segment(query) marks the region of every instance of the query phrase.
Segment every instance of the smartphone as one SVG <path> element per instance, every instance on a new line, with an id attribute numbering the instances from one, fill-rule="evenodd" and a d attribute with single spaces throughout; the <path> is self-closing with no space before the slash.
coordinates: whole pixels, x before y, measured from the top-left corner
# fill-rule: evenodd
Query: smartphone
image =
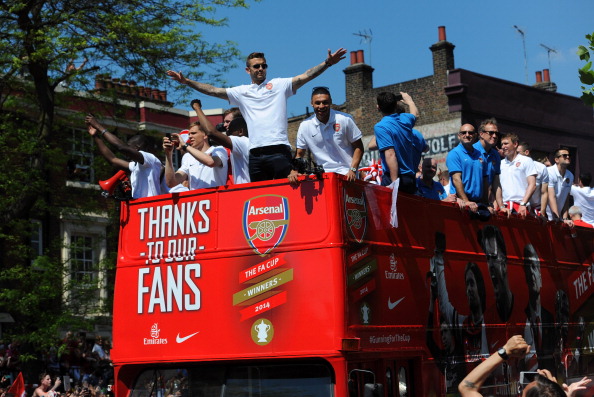
<path id="1" fill-rule="evenodd" d="M 521 371 L 520 374 L 520 384 L 522 385 L 526 385 L 534 381 L 536 376 L 537 374 L 538 376 L 538 372 L 526 371 Z"/>

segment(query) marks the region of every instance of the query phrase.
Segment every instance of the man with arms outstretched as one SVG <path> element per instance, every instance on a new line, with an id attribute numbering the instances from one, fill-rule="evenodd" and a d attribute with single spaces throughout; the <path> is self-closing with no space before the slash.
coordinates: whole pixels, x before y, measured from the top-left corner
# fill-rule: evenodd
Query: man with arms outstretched
<path id="1" fill-rule="evenodd" d="M 286 178 L 292 169 L 292 159 L 287 130 L 288 126 L 286 100 L 296 92 L 303 85 L 318 76 L 331 66 L 345 58 L 346 50 L 341 48 L 333 53 L 328 49 L 328 55 L 325 61 L 301 74 L 291 78 L 281 78 L 267 79 L 267 64 L 264 54 L 259 52 L 252 53 L 247 57 L 246 66 L 246 71 L 250 76 L 252 84 L 234 87 L 225 89 L 187 79 L 181 72 L 167 71 L 168 75 L 178 82 L 189 86 L 204 94 L 228 100 L 232 106 L 238 106 L 245 119 L 250 133 L 250 156 L 249 160 L 250 178 L 252 182 L 274 179 Z"/>

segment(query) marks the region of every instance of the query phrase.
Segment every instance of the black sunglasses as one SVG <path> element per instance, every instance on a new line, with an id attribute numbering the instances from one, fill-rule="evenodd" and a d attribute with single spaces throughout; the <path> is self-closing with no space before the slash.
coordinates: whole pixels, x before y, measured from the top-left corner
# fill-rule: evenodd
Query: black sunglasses
<path id="1" fill-rule="evenodd" d="M 265 63 L 261 64 L 256 64 L 252 65 L 252 68 L 256 69 L 256 70 L 261 68 L 263 69 L 267 69 L 268 67 L 269 66 Z"/>

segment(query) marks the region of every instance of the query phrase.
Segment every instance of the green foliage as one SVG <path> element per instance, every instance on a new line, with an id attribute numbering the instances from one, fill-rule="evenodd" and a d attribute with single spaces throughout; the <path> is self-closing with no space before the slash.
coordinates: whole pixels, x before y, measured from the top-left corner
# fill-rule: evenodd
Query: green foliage
<path id="1" fill-rule="evenodd" d="M 587 104 L 594 106 L 594 70 L 592 67 L 592 62 L 591 58 L 594 54 L 594 33 L 585 36 L 589 43 L 587 47 L 582 45 L 579 46 L 577 53 L 581 60 L 585 61 L 586 63 L 583 67 L 578 70 L 579 72 L 580 81 L 585 85 L 581 87 L 583 92 L 581 99 Z"/>
<path id="2" fill-rule="evenodd" d="M 104 261 L 96 265 L 106 272 L 107 280 L 96 280 L 88 277 L 72 278 L 71 263 L 60 257 L 63 246 L 59 225 L 53 225 L 46 238 L 44 255 L 39 257 L 32 249 L 29 240 L 34 231 L 30 219 L 61 219 L 66 210 L 68 216 L 96 211 L 106 211 L 115 218 L 118 210 L 113 205 L 97 204 L 101 199 L 95 189 L 72 189 L 64 185 L 73 141 L 79 137 L 69 126 L 81 124 L 82 115 L 56 111 L 74 90 L 88 90 L 98 72 L 137 81 L 139 85 L 162 87 L 171 83 L 164 73 L 169 69 L 192 70 L 191 78 L 215 82 L 233 65 L 240 52 L 232 42 L 217 43 L 205 40 L 200 30 L 226 25 L 227 20 L 219 15 L 227 7 L 248 7 L 245 0 L 208 0 L 204 1 L 168 0 L 0 0 L 0 132 L 0 257 L 0 312 L 9 312 L 16 322 L 3 328 L 5 340 L 18 340 L 23 347 L 21 351 L 23 361 L 36 357 L 54 342 L 60 330 L 84 330 L 90 327 L 89 315 L 110 310 L 115 249 L 109 245 L 117 231 L 117 219 L 108 227 L 108 252 Z M 103 161 L 95 161 L 95 179 L 110 177 L 114 173 Z M 107 300 L 98 301 L 98 281 L 107 287 Z M 119 113 L 114 101 L 114 116 Z"/>

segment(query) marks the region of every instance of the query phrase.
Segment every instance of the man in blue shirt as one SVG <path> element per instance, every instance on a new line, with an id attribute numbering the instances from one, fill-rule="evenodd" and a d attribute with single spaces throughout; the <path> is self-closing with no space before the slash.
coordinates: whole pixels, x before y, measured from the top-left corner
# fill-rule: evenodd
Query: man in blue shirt
<path id="1" fill-rule="evenodd" d="M 423 161 L 421 170 L 422 176 L 417 179 L 417 189 L 420 196 L 436 200 L 445 200 L 448 196 L 441 184 L 433 180 L 437 171 L 437 161 L 431 158 L 425 158 Z"/>
<path id="2" fill-rule="evenodd" d="M 496 147 L 498 140 L 498 128 L 496 118 L 490 118 L 482 121 L 479 127 L 479 140 L 472 146 L 481 153 L 481 156 L 486 165 L 487 169 L 488 184 L 487 186 L 488 202 L 494 204 L 495 209 L 502 208 L 502 202 L 501 197 L 497 198 L 496 192 L 500 184 L 499 178 L 500 174 L 501 157 Z"/>
<path id="3" fill-rule="evenodd" d="M 401 92 L 402 103 L 408 106 L 410 113 L 397 113 L 398 98 L 394 93 L 382 92 L 377 97 L 377 106 L 383 116 L 382 120 L 375 125 L 374 130 L 385 176 L 382 181 L 382 185 L 386 186 L 400 178 L 399 191 L 414 194 L 416 190 L 415 175 L 419 164 L 413 164 L 413 142 L 414 138 L 412 130 L 418 116 L 418 110 L 410 95 Z"/>
<path id="4" fill-rule="evenodd" d="M 451 177 L 451 182 L 450 193 L 456 194 L 458 198 L 458 202 L 461 208 L 468 207 L 472 212 L 477 212 L 479 202 L 487 203 L 486 197 L 488 180 L 487 175 L 487 168 L 480 152 L 473 147 L 476 135 L 475 127 L 470 124 L 465 124 L 460 127 L 458 135 L 460 144 L 450 151 L 446 159 L 446 164 Z"/>

